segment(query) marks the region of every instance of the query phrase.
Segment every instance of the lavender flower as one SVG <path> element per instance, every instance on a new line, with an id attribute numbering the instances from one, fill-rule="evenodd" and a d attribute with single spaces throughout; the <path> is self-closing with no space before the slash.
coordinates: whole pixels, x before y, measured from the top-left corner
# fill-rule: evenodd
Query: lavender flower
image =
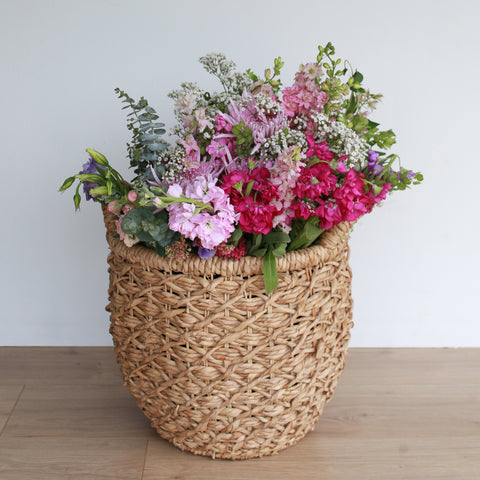
<path id="1" fill-rule="evenodd" d="M 375 176 L 376 176 L 380 175 L 383 171 L 383 167 L 379 164 L 378 163 L 379 153 L 371 150 L 368 153 L 368 170 Z"/>
<path id="2" fill-rule="evenodd" d="M 201 247 L 198 248 L 198 253 L 199 257 L 203 259 L 207 259 L 211 258 L 215 255 L 216 251 L 216 249 L 208 249 Z"/>
<path id="3" fill-rule="evenodd" d="M 105 167 L 98 164 L 91 158 L 89 158 L 88 162 L 82 165 L 83 169 L 78 173 L 85 174 L 94 174 L 98 173 L 98 168 L 102 168 L 105 169 Z M 85 197 L 87 201 L 91 199 L 90 190 L 95 188 L 99 185 L 93 182 L 86 181 L 83 182 L 83 186 Z"/>

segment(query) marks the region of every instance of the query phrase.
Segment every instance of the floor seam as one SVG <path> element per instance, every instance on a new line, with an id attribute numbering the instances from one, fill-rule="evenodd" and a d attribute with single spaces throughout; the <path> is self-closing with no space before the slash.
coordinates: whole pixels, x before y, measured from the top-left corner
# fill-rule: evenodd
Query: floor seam
<path id="1" fill-rule="evenodd" d="M 3 427 L 0 432 L 0 438 L 4 438 L 3 434 L 6 429 L 9 422 L 13 414 L 22 395 L 25 389 L 26 385 L 23 385 L 21 390 L 18 395 L 14 404 L 11 410 Z"/>
<path id="2" fill-rule="evenodd" d="M 147 439 L 146 441 L 144 458 L 143 463 L 142 471 L 141 476 L 141 480 L 144 480 L 145 468 L 146 464 L 147 452 L 148 452 L 149 440 Z"/>

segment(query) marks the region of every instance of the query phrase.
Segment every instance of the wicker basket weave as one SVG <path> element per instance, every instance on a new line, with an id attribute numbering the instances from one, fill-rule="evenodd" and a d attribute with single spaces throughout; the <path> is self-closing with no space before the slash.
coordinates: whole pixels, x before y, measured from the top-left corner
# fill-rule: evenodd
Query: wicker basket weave
<path id="1" fill-rule="evenodd" d="M 272 294 L 266 296 L 262 276 L 263 260 L 247 256 L 237 261 L 215 257 L 205 260 L 192 256 L 180 264 L 172 259 L 159 257 L 153 250 L 140 246 L 128 248 L 115 237 L 114 216 L 104 210 L 108 241 L 111 251 L 108 259 L 110 276 L 109 301 L 107 310 L 111 312 L 111 333 L 125 385 L 159 434 L 179 448 L 197 454 L 220 458 L 241 459 L 271 455 L 294 444 L 312 430 L 325 404 L 331 397 L 344 366 L 352 314 L 351 273 L 348 265 L 350 224 L 341 224 L 324 234 L 320 245 L 287 254 L 277 261 L 279 285 Z"/>

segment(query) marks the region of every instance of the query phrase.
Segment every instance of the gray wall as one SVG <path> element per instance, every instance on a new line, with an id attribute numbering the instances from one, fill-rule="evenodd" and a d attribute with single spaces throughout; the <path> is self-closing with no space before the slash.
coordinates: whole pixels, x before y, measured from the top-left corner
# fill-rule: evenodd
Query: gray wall
<path id="1" fill-rule="evenodd" d="M 407 167 L 424 172 L 426 179 L 422 186 L 391 196 L 380 209 L 359 221 L 351 238 L 355 309 L 351 346 L 480 346 L 480 326 L 478 310 L 479 234 L 478 183 L 479 31 L 477 25 L 480 9 L 476 1 L 296 1 L 137 1 L 4 0 L 0 7 L 0 83 L 2 96 L 0 122 L 2 145 L 1 179 L 1 324 L 0 345 L 109 345 L 108 316 L 104 310 L 107 292 L 106 245 L 99 206 L 86 204 L 74 215 L 70 192 L 62 196 L 56 192 L 63 179 L 78 171 L 87 158 L 86 146 L 102 151 L 117 168 L 128 176 L 125 144 L 129 137 L 124 116 L 113 90 L 117 85 L 136 97 L 144 94 L 163 115 L 163 120 L 172 125 L 172 104 L 165 94 L 184 80 L 196 80 L 207 88 L 215 88 L 215 82 L 198 66 L 197 57 L 211 51 L 223 51 L 243 69 L 250 67 L 260 72 L 280 54 L 285 61 L 284 82 L 289 84 L 299 63 L 314 60 L 317 45 L 333 41 L 340 56 L 347 59 L 364 74 L 368 87 L 385 95 L 375 118 L 398 134 L 396 150 Z"/>

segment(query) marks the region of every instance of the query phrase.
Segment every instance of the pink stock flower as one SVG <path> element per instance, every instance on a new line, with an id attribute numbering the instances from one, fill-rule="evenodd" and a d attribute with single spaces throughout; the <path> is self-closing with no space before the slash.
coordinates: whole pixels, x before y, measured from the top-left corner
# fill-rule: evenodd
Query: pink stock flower
<path id="1" fill-rule="evenodd" d="M 205 112 L 205 108 L 202 107 L 195 110 L 194 114 L 197 124 L 198 129 L 201 133 L 206 128 L 213 128 L 213 124 L 208 120 L 206 119 Z"/>
<path id="2" fill-rule="evenodd" d="M 273 218 L 280 213 L 274 206 L 254 201 L 253 196 L 241 197 L 236 205 L 237 212 L 240 212 L 239 225 L 244 232 L 267 235 L 273 227 Z"/>
<path id="3" fill-rule="evenodd" d="M 303 84 L 307 82 L 315 82 L 316 79 L 320 79 L 322 75 L 322 67 L 317 63 L 308 63 L 304 65 L 301 65 L 299 70 L 295 76 L 295 81 L 300 84 Z"/>
<path id="4" fill-rule="evenodd" d="M 252 178 L 249 173 L 240 170 L 236 170 L 227 174 L 222 177 L 222 183 L 221 187 L 225 192 L 228 195 L 239 193 L 240 195 L 243 190 L 244 186 L 253 179 Z"/>
<path id="5" fill-rule="evenodd" d="M 194 203 L 186 202 L 173 203 L 166 208 L 169 213 L 169 228 L 180 233 L 191 240 L 198 242 L 200 247 L 210 250 L 228 239 L 235 229 L 234 225 L 238 218 L 224 190 L 216 185 L 216 179 L 210 175 L 204 176 L 200 175 L 187 182 L 184 186 L 177 184 L 170 186 L 167 192 L 168 195 L 177 198 L 183 195 L 188 198 L 209 205 L 209 208 L 199 208 Z"/>
<path id="6" fill-rule="evenodd" d="M 283 99 L 282 104 L 285 112 L 288 117 L 295 117 L 304 114 L 308 114 L 309 115 L 314 112 L 321 112 L 329 99 L 329 97 L 327 93 L 321 90 L 315 82 L 311 81 L 300 82 L 296 81 L 293 86 L 285 88 L 283 91 Z"/>
<path id="7" fill-rule="evenodd" d="M 315 210 L 315 214 L 320 218 L 320 227 L 328 230 L 339 223 L 343 220 L 341 211 L 339 207 L 334 200 L 330 199 L 326 201 L 320 199 L 319 204 Z"/>
<path id="8" fill-rule="evenodd" d="M 200 162 L 200 149 L 193 135 L 189 134 L 185 139 L 179 139 L 179 143 L 185 148 L 187 166 L 198 166 Z"/>
<path id="9" fill-rule="evenodd" d="M 313 200 L 317 200 L 323 196 L 327 196 L 335 189 L 337 182 L 337 178 L 334 174 L 332 169 L 327 163 L 319 162 L 310 167 L 305 168 L 300 176 L 296 185 L 294 188 L 294 193 L 300 198 L 306 197 Z"/>
<path id="10" fill-rule="evenodd" d="M 186 94 L 186 95 L 179 97 L 175 103 L 175 109 L 179 112 L 187 115 L 191 115 L 195 107 L 196 103 L 195 96 L 191 93 Z"/>
<path id="11" fill-rule="evenodd" d="M 334 154 L 329 150 L 329 146 L 326 144 L 326 140 L 320 143 L 315 143 L 314 137 L 308 136 L 306 138 L 309 148 L 306 153 L 306 157 L 308 158 L 312 156 L 315 156 L 321 160 L 329 162 L 334 158 Z"/>
<path id="12" fill-rule="evenodd" d="M 225 139 L 220 139 L 222 140 L 212 140 L 211 142 L 206 148 L 207 153 L 210 155 L 212 160 L 223 157 L 226 153 L 226 141 L 220 141 Z"/>

